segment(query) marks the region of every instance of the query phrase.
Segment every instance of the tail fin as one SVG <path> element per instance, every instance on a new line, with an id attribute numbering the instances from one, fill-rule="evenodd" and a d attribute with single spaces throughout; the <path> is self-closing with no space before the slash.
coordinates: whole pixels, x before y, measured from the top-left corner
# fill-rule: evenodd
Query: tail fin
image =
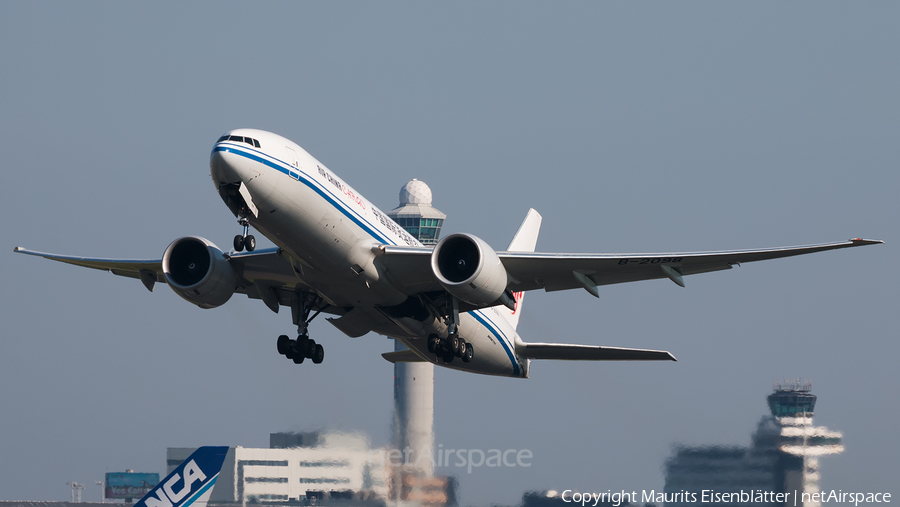
<path id="1" fill-rule="evenodd" d="M 537 211 L 532 208 L 527 212 L 526 216 L 508 247 L 506 251 L 529 252 L 534 252 L 540 229 L 542 217 Z M 524 292 L 514 292 L 513 294 L 515 301 L 515 310 L 510 310 L 505 307 L 498 307 L 499 312 L 506 318 L 514 329 L 516 328 L 521 312 L 524 295 Z"/>
<path id="2" fill-rule="evenodd" d="M 172 472 L 134 505 L 134 507 L 206 507 L 229 447 L 214 447 L 206 446 L 199 448 L 193 453 Z"/>

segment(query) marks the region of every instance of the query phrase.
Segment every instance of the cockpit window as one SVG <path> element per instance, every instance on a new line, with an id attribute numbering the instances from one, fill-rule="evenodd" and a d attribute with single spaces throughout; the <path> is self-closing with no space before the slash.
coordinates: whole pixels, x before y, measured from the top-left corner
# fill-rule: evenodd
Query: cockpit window
<path id="1" fill-rule="evenodd" d="M 258 140 L 248 137 L 242 136 L 228 135 L 224 135 L 217 140 L 217 142 L 229 141 L 246 143 L 257 148 L 261 148 L 260 142 Z"/>

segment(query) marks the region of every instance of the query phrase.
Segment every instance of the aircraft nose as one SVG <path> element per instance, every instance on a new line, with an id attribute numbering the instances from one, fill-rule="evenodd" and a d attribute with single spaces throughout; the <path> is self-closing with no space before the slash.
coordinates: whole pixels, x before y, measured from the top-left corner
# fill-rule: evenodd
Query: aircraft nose
<path id="1" fill-rule="evenodd" d="M 210 156 L 210 171 L 213 178 L 217 183 L 222 184 L 236 183 L 245 180 L 245 171 L 242 166 L 240 157 L 234 154 L 229 152 L 228 148 L 217 144 L 214 148 Z"/>

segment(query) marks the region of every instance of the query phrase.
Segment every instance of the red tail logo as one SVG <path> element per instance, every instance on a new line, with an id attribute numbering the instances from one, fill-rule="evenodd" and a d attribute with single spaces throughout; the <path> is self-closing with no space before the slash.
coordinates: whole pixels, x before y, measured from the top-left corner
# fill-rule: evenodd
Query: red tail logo
<path id="1" fill-rule="evenodd" d="M 522 299 L 523 296 L 523 292 L 513 292 L 513 296 L 515 301 L 515 308 L 511 314 L 515 315 L 518 309 L 519 304 Z"/>

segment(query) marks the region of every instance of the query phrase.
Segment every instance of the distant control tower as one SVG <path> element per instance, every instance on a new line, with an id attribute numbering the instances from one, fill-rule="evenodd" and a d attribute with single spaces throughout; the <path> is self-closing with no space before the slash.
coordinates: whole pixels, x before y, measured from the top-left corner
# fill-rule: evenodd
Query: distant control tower
<path id="1" fill-rule="evenodd" d="M 405 465 L 399 470 L 395 469 L 392 480 L 393 486 L 392 500 L 406 501 L 418 495 L 409 491 L 412 484 L 426 485 L 435 474 L 432 460 L 435 456 L 434 451 L 433 421 L 434 411 L 434 365 L 426 362 L 396 362 L 394 368 L 394 446 L 403 453 Z M 446 215 L 431 206 L 432 191 L 424 182 L 414 179 L 401 188 L 399 206 L 386 214 L 424 245 L 433 245 L 437 242 Z M 400 351 L 407 348 L 399 341 L 395 341 L 395 350 Z"/>
<path id="2" fill-rule="evenodd" d="M 747 492 L 751 497 L 728 497 L 738 507 L 820 507 L 818 457 L 843 452 L 842 433 L 814 426 L 812 421 L 817 397 L 811 393 L 811 384 L 798 379 L 776 382 L 772 393 L 766 397 L 772 415 L 762 417 L 748 447 L 724 446 L 677 447 L 674 455 L 667 460 L 665 492 L 670 495 L 665 502 L 665 507 L 695 507 L 704 488 L 725 494 Z M 685 491 L 696 492 L 697 499 L 677 495 Z M 781 493 L 780 497 L 766 492 Z"/>
<path id="3" fill-rule="evenodd" d="M 829 430 L 822 426 L 813 426 L 814 409 L 817 397 L 811 393 L 811 384 L 798 379 L 783 381 L 775 383 L 773 392 L 766 398 L 773 418 L 769 424 L 761 423 L 755 436 L 756 446 L 776 451 L 779 457 L 777 483 L 787 492 L 796 491 L 801 494 L 796 504 L 806 507 L 818 507 L 821 503 L 812 495 L 819 492 L 818 482 L 819 470 L 818 458 L 823 455 L 838 454 L 844 451 L 841 433 Z M 804 492 L 808 495 L 804 500 L 802 496 Z"/>

